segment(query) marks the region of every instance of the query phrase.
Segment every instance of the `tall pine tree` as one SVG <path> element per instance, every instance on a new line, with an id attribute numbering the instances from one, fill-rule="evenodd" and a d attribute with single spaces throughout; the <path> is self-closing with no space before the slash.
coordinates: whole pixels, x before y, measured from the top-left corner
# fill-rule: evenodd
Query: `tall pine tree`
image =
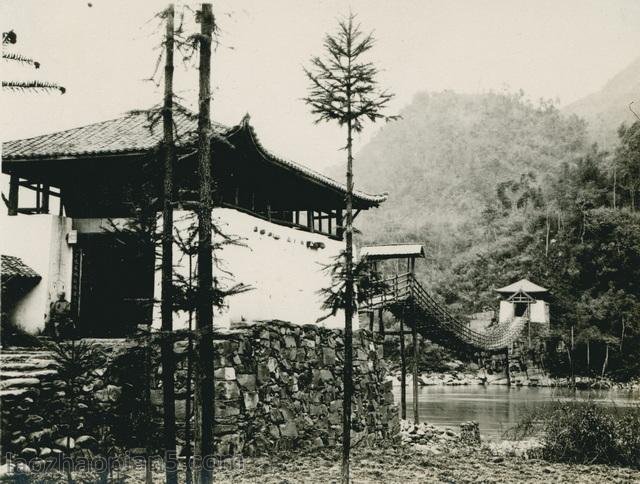
<path id="1" fill-rule="evenodd" d="M 354 296 L 353 245 L 353 133 L 362 131 L 364 121 L 388 120 L 395 118 L 382 114 L 393 95 L 379 89 L 375 79 L 379 71 L 373 64 L 362 60 L 364 54 L 373 47 L 374 41 L 372 34 L 364 35 L 355 21 L 355 16 L 351 13 L 346 19 L 339 21 L 338 31 L 334 34 L 327 35 L 324 42 L 325 58 L 315 57 L 311 60 L 311 69 L 304 69 L 311 84 L 308 95 L 304 100 L 311 108 L 312 113 L 316 116 L 316 122 L 336 122 L 341 126 L 346 127 L 347 138 L 346 143 L 347 159 L 346 180 L 347 189 L 346 200 L 345 234 L 346 244 L 343 262 L 345 266 L 344 300 L 345 324 L 343 385 L 344 389 L 343 406 L 343 437 L 342 482 L 348 483 L 350 479 L 350 445 L 351 413 L 353 389 L 352 369 L 352 321 L 356 308 Z"/>

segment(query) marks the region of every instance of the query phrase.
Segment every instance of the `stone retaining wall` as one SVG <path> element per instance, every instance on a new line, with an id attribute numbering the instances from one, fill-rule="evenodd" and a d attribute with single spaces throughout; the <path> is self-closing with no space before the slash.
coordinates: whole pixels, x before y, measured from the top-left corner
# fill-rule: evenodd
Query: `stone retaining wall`
<path id="1" fill-rule="evenodd" d="M 311 448 L 337 445 L 340 441 L 342 414 L 342 371 L 343 335 L 341 330 L 331 330 L 312 325 L 299 326 L 277 321 L 249 324 L 229 332 L 216 342 L 216 373 L 215 428 L 217 451 L 220 455 L 265 453 L 275 448 Z M 393 402 L 391 382 L 386 380 L 387 367 L 382 357 L 382 344 L 366 330 L 354 332 L 354 385 L 352 442 L 395 439 L 399 431 L 398 411 Z M 46 389 L 30 388 L 22 397 L 28 397 L 28 409 L 19 398 L 3 398 L 3 454 L 8 451 L 33 457 L 34 452 L 39 457 L 56 449 L 64 450 L 63 435 L 48 421 L 50 409 L 55 406 L 57 384 L 55 380 L 47 382 Z M 126 373 L 116 371 L 108 365 L 117 364 L 117 355 L 124 355 L 131 350 L 131 344 L 127 343 L 112 351 L 105 366 L 98 373 L 103 375 L 83 387 L 81 399 L 87 416 L 82 419 L 84 425 L 71 434 L 80 447 L 95 447 L 96 430 L 91 428 L 90 422 L 101 420 L 90 415 L 99 409 L 116 419 L 115 412 L 121 399 L 126 398 Z M 178 362 L 176 374 L 176 407 L 179 444 L 184 444 L 184 426 L 186 389 L 187 342 L 178 342 L 175 346 Z M 151 401 L 154 406 L 153 418 L 160 425 L 162 402 L 161 373 L 156 346 L 154 353 Z M 124 447 L 139 447 L 133 437 Z M 144 393 L 134 388 L 134 394 Z"/>

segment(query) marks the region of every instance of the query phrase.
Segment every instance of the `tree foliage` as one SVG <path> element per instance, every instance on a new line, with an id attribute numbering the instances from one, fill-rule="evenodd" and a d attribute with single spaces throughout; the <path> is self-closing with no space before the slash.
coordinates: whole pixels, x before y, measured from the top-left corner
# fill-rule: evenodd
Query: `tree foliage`
<path id="1" fill-rule="evenodd" d="M 55 83 L 37 80 L 2 80 L 2 88 L 7 90 L 21 92 L 27 91 L 32 92 L 47 92 L 56 90 L 63 94 L 67 91 L 65 88 Z M 40 63 L 31 58 L 25 56 L 19 53 L 7 50 L 7 45 L 17 44 L 17 34 L 12 30 L 2 34 L 2 57 L 4 61 L 19 63 L 34 67 L 36 69 L 40 69 Z"/>

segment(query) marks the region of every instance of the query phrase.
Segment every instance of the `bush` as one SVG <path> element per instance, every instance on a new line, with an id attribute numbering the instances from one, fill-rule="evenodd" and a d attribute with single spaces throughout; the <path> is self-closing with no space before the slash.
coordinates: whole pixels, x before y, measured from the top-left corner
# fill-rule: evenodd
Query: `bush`
<path id="1" fill-rule="evenodd" d="M 536 434 L 542 437 L 542 454 L 545 459 L 553 461 L 584 464 L 604 464 L 640 467 L 640 405 L 632 407 L 620 407 L 599 405 L 594 402 L 557 402 L 533 411 L 523 418 L 516 429 L 518 434 Z"/>

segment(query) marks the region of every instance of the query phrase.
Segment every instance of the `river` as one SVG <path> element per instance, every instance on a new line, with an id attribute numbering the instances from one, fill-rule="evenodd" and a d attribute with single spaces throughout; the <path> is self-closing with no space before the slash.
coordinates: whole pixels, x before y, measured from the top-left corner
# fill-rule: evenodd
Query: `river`
<path id="1" fill-rule="evenodd" d="M 575 398 L 582 400 L 590 399 L 606 405 L 626 406 L 640 403 L 640 395 L 636 392 L 617 390 L 573 390 L 565 388 L 533 387 L 510 387 L 499 385 L 483 385 L 455 386 L 436 385 L 419 387 L 419 419 L 439 426 L 449 426 L 458 427 L 461 422 L 472 420 L 479 422 L 481 434 L 486 438 L 498 440 L 504 431 L 510 428 L 531 408 L 554 401 Z M 407 416 L 410 420 L 413 415 L 412 387 L 407 387 Z M 394 386 L 395 403 L 400 403 L 400 387 Z"/>

